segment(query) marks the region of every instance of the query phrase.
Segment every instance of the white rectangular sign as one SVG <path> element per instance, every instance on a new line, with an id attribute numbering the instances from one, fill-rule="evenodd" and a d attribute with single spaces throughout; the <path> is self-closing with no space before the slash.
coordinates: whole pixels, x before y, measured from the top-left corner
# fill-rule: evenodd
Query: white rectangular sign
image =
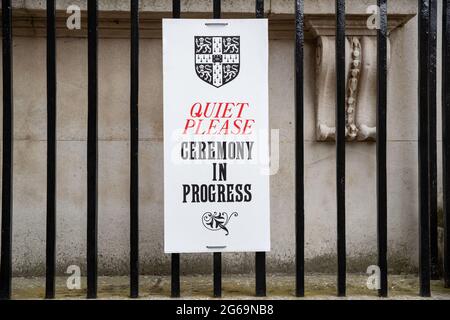
<path id="1" fill-rule="evenodd" d="M 195 19 L 163 19 L 164 135 L 164 225 L 165 253 L 207 252 L 270 251 L 270 206 L 268 164 L 268 30 L 266 19 L 213 20 Z"/>

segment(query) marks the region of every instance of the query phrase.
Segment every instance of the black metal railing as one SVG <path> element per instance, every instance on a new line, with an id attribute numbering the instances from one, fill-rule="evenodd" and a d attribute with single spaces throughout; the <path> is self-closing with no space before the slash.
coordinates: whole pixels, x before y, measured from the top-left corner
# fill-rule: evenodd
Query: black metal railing
<path id="1" fill-rule="evenodd" d="M 133 298 L 139 297 L 139 213 L 138 203 L 139 199 L 138 155 L 139 135 L 138 102 L 139 84 L 139 1 L 131 1 L 131 40 L 130 83 L 130 174 L 130 296 Z"/>
<path id="2" fill-rule="evenodd" d="M 419 207 L 419 262 L 420 296 L 430 296 L 430 278 L 438 278 L 437 221 L 436 79 L 437 0 L 418 0 L 418 77 L 419 81 L 418 95 Z M 13 130 L 12 13 L 11 0 L 2 0 L 3 130 L 1 252 L 0 261 L 0 299 L 11 299 L 12 263 L 12 224 Z M 97 270 L 98 160 L 98 0 L 88 0 L 88 100 L 87 175 L 87 298 L 97 298 Z M 387 0 L 378 0 L 377 61 L 377 131 L 376 148 L 378 265 L 380 269 L 380 283 L 379 296 L 386 297 L 388 293 L 387 236 L 387 167 L 386 163 L 387 125 L 386 121 L 387 105 Z M 45 298 L 55 298 L 56 194 L 56 91 L 56 20 L 55 0 L 47 0 L 47 213 L 46 246 L 46 283 Z M 303 73 L 304 51 L 304 0 L 295 0 L 295 207 L 296 273 L 295 294 L 300 297 L 305 296 L 304 231 L 304 77 Z M 346 296 L 345 163 L 345 0 L 336 0 L 336 114 L 337 258 L 338 262 L 337 279 L 337 296 Z M 135 298 L 139 296 L 139 277 L 138 138 L 139 50 L 139 0 L 130 0 L 131 35 L 130 98 L 130 297 Z M 450 68 L 450 0 L 443 0 L 442 43 L 442 122 L 444 237 L 444 285 L 450 288 L 450 208 Z M 255 296 L 266 296 L 266 256 L 264 252 L 255 252 Z M 171 297 L 180 297 L 180 254 L 174 252 L 171 256 Z M 222 259 L 220 251 L 213 254 L 213 296 L 219 298 L 222 294 Z M 264 18 L 264 0 L 255 0 L 255 18 Z M 221 19 L 221 0 L 213 0 L 213 18 Z M 172 18 L 181 18 L 180 0 L 173 0 Z"/>
<path id="3" fill-rule="evenodd" d="M 336 47 L 336 106 L 335 110 L 336 128 L 336 193 L 337 205 L 337 254 L 338 262 L 337 279 L 337 292 L 338 296 L 345 296 L 346 292 L 346 245 L 345 222 L 345 131 L 346 127 L 345 120 L 345 0 L 336 0 L 336 39 L 335 43 Z"/>
<path id="4" fill-rule="evenodd" d="M 221 252 L 214 252 L 213 255 L 213 293 L 214 297 L 221 297 L 222 293 L 222 256 Z M 221 17 L 221 0 L 214 0 L 213 3 L 213 18 L 216 19 L 220 19 Z"/>
<path id="5" fill-rule="evenodd" d="M 430 183 L 430 206 L 429 210 L 430 214 L 430 248 L 431 270 L 431 279 L 439 279 L 438 268 L 438 234 L 437 181 L 437 160 L 436 115 L 436 84 L 437 78 L 436 74 L 437 54 L 436 48 L 437 38 L 437 1 L 430 1 L 430 16 L 429 45 L 429 74 L 430 78 L 429 83 L 429 123 L 430 127 L 429 136 L 429 143 Z"/>
<path id="6" fill-rule="evenodd" d="M 46 284 L 45 297 L 49 299 L 55 297 L 56 242 L 56 149 L 56 92 L 57 88 L 56 77 L 56 28 L 55 21 L 56 17 L 55 0 L 49 0 L 47 3 L 47 195 L 46 250 Z"/>
<path id="7" fill-rule="evenodd" d="M 296 141 L 295 152 L 295 219 L 296 226 L 295 230 L 296 238 L 296 296 L 303 297 L 305 292 L 304 271 L 304 192 L 304 78 L 303 71 L 304 49 L 304 0 L 296 0 L 295 11 L 295 90 L 295 137 Z"/>
<path id="8" fill-rule="evenodd" d="M 171 297 L 180 297 L 180 257 L 179 253 L 172 253 L 171 256 Z M 181 7 L 180 0 L 173 0 L 173 8 L 172 12 L 173 18 L 180 18 L 181 12 Z"/>
<path id="9" fill-rule="evenodd" d="M 449 209 L 450 203 L 450 90 L 447 89 L 450 87 L 450 0 L 445 0 L 443 3 L 442 28 L 442 144 L 443 166 L 443 190 L 444 236 L 444 252 L 443 256 L 444 274 L 444 283 L 445 287 L 450 288 L 450 207 Z"/>
<path id="10" fill-rule="evenodd" d="M 380 269 L 380 281 L 379 296 L 386 297 L 388 289 L 387 268 L 387 177 L 386 154 L 386 143 L 387 139 L 386 128 L 387 88 L 387 0 L 378 0 L 379 16 L 380 25 L 377 31 L 377 143 L 376 147 L 377 169 L 377 228 L 378 250 L 378 265 Z"/>

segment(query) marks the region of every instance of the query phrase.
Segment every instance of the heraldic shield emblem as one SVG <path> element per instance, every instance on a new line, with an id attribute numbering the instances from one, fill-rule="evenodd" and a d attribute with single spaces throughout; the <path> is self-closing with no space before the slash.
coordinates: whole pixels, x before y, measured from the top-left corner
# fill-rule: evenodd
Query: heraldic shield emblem
<path id="1" fill-rule="evenodd" d="M 195 70 L 199 78 L 213 86 L 218 88 L 232 81 L 238 76 L 240 68 L 240 36 L 194 36 L 195 48 Z"/>

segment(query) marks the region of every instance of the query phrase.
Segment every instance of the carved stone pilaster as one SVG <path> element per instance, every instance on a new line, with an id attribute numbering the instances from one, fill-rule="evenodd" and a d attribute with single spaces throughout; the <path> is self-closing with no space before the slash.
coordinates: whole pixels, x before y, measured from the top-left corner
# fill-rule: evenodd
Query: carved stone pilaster
<path id="1" fill-rule="evenodd" d="M 346 56 L 345 76 L 346 88 L 346 141 L 374 141 L 376 137 L 376 102 L 377 57 L 376 30 L 368 29 L 367 16 L 355 15 L 348 15 L 346 19 L 346 42 L 345 46 Z M 316 90 L 315 97 L 316 137 L 317 141 L 330 141 L 335 140 L 336 77 L 335 54 L 335 22 L 333 16 L 312 16 L 307 19 L 307 24 L 313 36 L 316 40 Z M 405 23 L 410 17 L 399 15 L 388 16 L 388 33 Z M 387 49 L 388 69 L 390 58 L 390 44 L 388 39 Z"/>
<path id="2" fill-rule="evenodd" d="M 346 42 L 346 140 L 351 141 L 374 141 L 376 137 L 376 76 L 377 56 L 376 37 L 370 36 L 347 36 Z M 335 36 L 317 36 L 316 70 L 316 99 L 315 103 L 316 117 L 316 137 L 318 141 L 327 141 L 335 139 L 335 118 L 336 96 Z M 388 42 L 388 64 L 390 53 L 390 47 Z"/>

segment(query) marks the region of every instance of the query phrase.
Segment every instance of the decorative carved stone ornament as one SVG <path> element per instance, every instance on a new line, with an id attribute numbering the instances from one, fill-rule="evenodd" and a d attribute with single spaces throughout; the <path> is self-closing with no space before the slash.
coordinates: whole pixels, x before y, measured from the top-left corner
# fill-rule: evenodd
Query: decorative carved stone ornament
<path id="1" fill-rule="evenodd" d="M 350 18 L 352 23 L 346 34 L 346 65 L 345 69 L 346 75 L 346 141 L 374 141 L 376 137 L 376 108 L 377 86 L 376 82 L 377 74 L 377 46 L 375 33 L 368 30 L 363 17 L 360 21 Z M 334 29 L 329 27 L 329 20 L 322 18 L 310 21 L 311 28 L 317 39 L 316 58 L 316 95 L 315 104 L 316 126 L 316 140 L 321 141 L 335 141 L 336 78 L 335 53 L 335 42 Z M 388 40 L 387 54 L 389 67 L 390 48 Z"/>

